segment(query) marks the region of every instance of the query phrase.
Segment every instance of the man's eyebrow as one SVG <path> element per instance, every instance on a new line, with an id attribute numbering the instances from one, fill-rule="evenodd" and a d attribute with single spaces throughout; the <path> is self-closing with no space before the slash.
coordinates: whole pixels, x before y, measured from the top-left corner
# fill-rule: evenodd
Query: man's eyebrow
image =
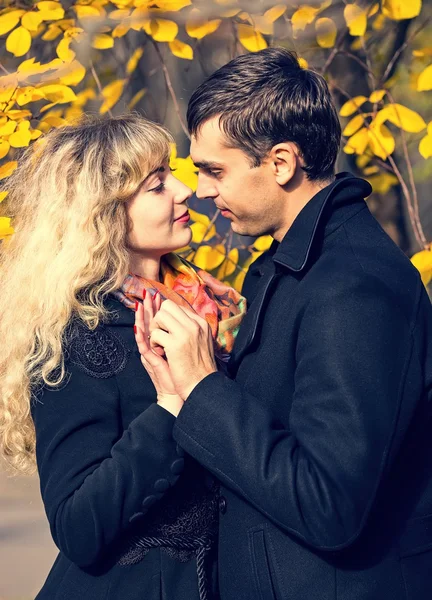
<path id="1" fill-rule="evenodd" d="M 197 168 L 208 169 L 222 169 L 223 165 L 220 164 L 215 162 L 211 162 L 203 160 L 204 161 L 199 161 L 195 162 L 194 160 L 194 164 Z"/>

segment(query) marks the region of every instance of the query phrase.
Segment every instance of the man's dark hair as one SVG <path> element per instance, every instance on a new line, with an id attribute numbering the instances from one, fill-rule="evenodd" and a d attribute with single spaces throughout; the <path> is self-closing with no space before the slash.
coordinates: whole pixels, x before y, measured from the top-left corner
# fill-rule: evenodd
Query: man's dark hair
<path id="1" fill-rule="evenodd" d="M 220 114 L 220 126 L 226 137 L 229 146 L 243 150 L 250 157 L 253 168 L 259 166 L 275 144 L 290 141 L 297 145 L 304 163 L 304 170 L 309 180 L 327 180 L 334 174 L 334 167 L 340 145 L 341 131 L 337 113 L 326 82 L 318 73 L 300 67 L 296 54 L 282 48 L 269 48 L 256 53 L 241 55 L 220 68 L 201 84 L 193 94 L 189 103 L 187 114 L 188 127 L 191 134 L 196 135 L 204 122 Z"/>

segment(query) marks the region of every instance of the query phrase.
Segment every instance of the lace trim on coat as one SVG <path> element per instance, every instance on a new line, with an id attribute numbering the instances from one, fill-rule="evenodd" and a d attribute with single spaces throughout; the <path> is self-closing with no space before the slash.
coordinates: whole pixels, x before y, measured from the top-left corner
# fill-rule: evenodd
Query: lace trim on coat
<path id="1" fill-rule="evenodd" d="M 133 564 L 142 560 L 152 547 L 158 546 L 171 557 L 182 562 L 187 562 L 195 555 L 199 546 L 203 543 L 207 544 L 217 534 L 218 502 L 218 487 L 215 483 L 211 488 L 204 492 L 202 488 L 188 491 L 187 495 L 179 494 L 173 496 L 171 502 L 160 501 L 158 505 L 152 513 L 150 522 L 145 519 L 128 545 L 128 549 L 119 560 L 119 564 Z M 161 543 L 153 543 L 157 538 Z"/>
<path id="2" fill-rule="evenodd" d="M 87 374 L 96 378 L 108 378 L 120 372 L 125 368 L 130 352 L 122 340 L 101 324 L 94 331 L 90 330 L 81 322 L 75 322 L 71 330 L 68 347 L 68 356 L 71 362 L 76 365 Z"/>

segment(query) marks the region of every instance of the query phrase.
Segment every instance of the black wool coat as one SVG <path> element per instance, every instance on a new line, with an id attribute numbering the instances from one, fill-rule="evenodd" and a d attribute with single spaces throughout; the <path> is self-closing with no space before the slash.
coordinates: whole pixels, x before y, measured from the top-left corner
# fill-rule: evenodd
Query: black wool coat
<path id="1" fill-rule="evenodd" d="M 53 538 L 60 552 L 36 600 L 204 600 L 215 587 L 215 542 L 211 536 L 217 532 L 217 494 L 213 478 L 178 446 L 172 435 L 175 417 L 156 404 L 156 392 L 140 360 L 133 333 L 134 313 L 112 297 L 108 303 L 113 319 L 90 333 L 80 324 L 70 328 L 66 347 L 68 380 L 56 390 L 44 389 L 33 406 L 32 414 L 36 430 L 38 468 L 42 495 Z"/>
<path id="2" fill-rule="evenodd" d="M 217 476 L 222 483 L 220 503 L 219 550 L 220 593 L 223 600 L 432 600 L 432 306 L 417 271 L 371 216 L 364 199 L 372 191 L 368 183 L 345 173 L 317 194 L 301 211 L 285 238 L 251 268 L 243 291 L 251 303 L 233 350 L 230 378 L 220 373 L 211 374 L 196 386 L 182 409 L 174 427 L 174 437 L 186 451 Z"/>

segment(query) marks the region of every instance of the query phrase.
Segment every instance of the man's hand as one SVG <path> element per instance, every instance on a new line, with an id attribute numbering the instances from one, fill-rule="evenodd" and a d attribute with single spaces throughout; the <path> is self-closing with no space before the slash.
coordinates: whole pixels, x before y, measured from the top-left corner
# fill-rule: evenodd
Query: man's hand
<path id="1" fill-rule="evenodd" d="M 151 336 L 150 340 L 152 348 L 159 346 L 164 349 L 173 383 L 177 392 L 183 400 L 187 398 L 198 383 L 208 375 L 217 371 L 214 355 L 213 340 L 210 328 L 206 320 L 198 315 L 191 309 L 187 309 L 179 306 L 170 300 L 165 300 L 160 309 L 155 315 L 150 325 Z"/>

